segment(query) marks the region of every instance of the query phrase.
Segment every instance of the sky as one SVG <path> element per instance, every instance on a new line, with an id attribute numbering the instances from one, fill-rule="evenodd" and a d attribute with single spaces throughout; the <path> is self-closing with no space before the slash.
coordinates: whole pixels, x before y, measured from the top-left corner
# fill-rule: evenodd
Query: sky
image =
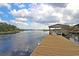
<path id="1" fill-rule="evenodd" d="M 68 24 L 70 25 L 79 24 L 79 4 L 77 3 L 0 3 L 0 22 L 4 22 L 17 26 L 18 28 L 25 29 L 47 29 L 49 25 L 58 24 Z"/>

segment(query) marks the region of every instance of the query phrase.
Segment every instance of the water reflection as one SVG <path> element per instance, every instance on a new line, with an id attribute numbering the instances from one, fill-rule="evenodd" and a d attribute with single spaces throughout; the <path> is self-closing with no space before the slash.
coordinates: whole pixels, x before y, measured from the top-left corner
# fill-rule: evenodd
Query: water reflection
<path id="1" fill-rule="evenodd" d="M 72 34 L 69 39 L 74 43 L 77 45 L 79 45 L 79 34 Z"/>
<path id="2" fill-rule="evenodd" d="M 39 43 L 43 40 L 41 39 L 48 34 L 47 32 L 39 31 L 23 31 L 25 32 L 21 32 L 16 34 L 4 35 L 0 35 L 0 55 L 8 55 L 19 56 L 22 55 L 20 56 L 25 56 L 28 55 L 26 56 L 30 55 L 35 48 L 38 44 Z"/>
<path id="3" fill-rule="evenodd" d="M 27 49 L 29 50 L 22 50 L 12 51 L 12 56 L 18 56 L 16 55 L 21 56 L 28 56 L 32 53 L 32 49 Z"/>
<path id="4" fill-rule="evenodd" d="M 9 35 L 1 35 L 0 38 L 0 55 L 8 55 L 11 50 L 12 44 L 11 36 Z"/>

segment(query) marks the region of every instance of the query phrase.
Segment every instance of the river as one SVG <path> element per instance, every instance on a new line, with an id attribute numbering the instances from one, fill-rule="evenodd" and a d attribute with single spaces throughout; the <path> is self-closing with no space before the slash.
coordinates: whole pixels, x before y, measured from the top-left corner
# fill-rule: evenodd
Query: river
<path id="1" fill-rule="evenodd" d="M 43 39 L 47 34 L 48 36 L 48 32 L 42 31 L 25 31 L 18 33 L 14 34 L 0 35 L 0 56 L 29 56 L 32 52 L 38 45 Z"/>
<path id="2" fill-rule="evenodd" d="M 75 45 L 79 46 L 79 34 L 72 34 L 69 39 L 71 40 L 69 41 L 72 41 Z"/>
<path id="3" fill-rule="evenodd" d="M 48 31 L 22 31 L 22 32 L 14 34 L 0 35 L 0 56 L 30 56 L 33 51 L 38 45 L 39 44 L 41 43 L 44 37 L 48 35 Z M 71 38 L 68 38 L 70 41 L 74 43 L 74 44 L 79 46 L 79 34 L 73 34 L 69 37 Z"/>

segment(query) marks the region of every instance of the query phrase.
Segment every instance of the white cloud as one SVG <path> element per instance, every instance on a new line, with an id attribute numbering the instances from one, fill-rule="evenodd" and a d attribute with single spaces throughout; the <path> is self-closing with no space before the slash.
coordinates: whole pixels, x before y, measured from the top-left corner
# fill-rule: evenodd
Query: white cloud
<path id="1" fill-rule="evenodd" d="M 11 11 L 12 15 L 18 17 L 23 17 L 23 18 L 28 16 L 29 13 L 27 9 L 21 9 L 17 11 L 15 9 Z"/>
<path id="2" fill-rule="evenodd" d="M 56 9 L 53 7 L 47 4 L 32 4 L 31 8 L 28 9 L 30 10 L 25 9 L 21 9 L 17 11 L 15 9 L 11 11 L 12 15 L 17 17 L 21 17 L 20 18 L 16 18 L 16 22 L 25 21 L 23 22 L 27 21 L 23 19 L 22 21 L 22 18 L 26 18 L 28 21 L 29 19 L 27 18 L 32 18 L 31 19 L 33 22 L 30 24 L 33 26 L 27 25 L 32 28 L 36 28 L 40 27 L 44 28 L 49 25 L 50 22 L 52 24 L 57 23 L 61 23 L 65 22 L 62 20 L 63 14 L 63 9 L 60 10 L 58 7 L 58 12 L 56 7 Z M 61 12 L 61 10 L 62 10 L 62 11 Z M 18 19 L 18 20 L 17 21 L 17 19 Z M 44 25 L 44 26 L 43 27 L 43 25 Z"/>
<path id="3" fill-rule="evenodd" d="M 57 22 L 58 21 L 58 17 L 57 17 L 54 15 L 52 14 L 56 12 L 55 11 L 54 8 L 46 4 L 34 4 L 30 10 L 30 17 L 32 17 L 32 20 L 36 22 L 42 23 L 46 23 Z"/>
<path id="4" fill-rule="evenodd" d="M 29 25 L 25 22 L 14 20 L 10 20 L 10 24 L 14 25 L 21 29 L 27 29 L 27 27 L 25 27 Z"/>
<path id="5" fill-rule="evenodd" d="M 26 6 L 22 3 L 16 3 L 18 4 L 14 3 L 14 5 L 20 8 L 24 8 Z"/>
<path id="6" fill-rule="evenodd" d="M 0 22 L 3 23 L 7 23 L 8 24 L 10 22 L 0 19 Z"/>
<path id="7" fill-rule="evenodd" d="M 39 28 L 37 29 L 48 29 L 48 26 L 47 25 L 35 22 L 32 22 L 29 26 L 29 28 L 35 29 Z"/>
<path id="8" fill-rule="evenodd" d="M 15 18 L 16 22 L 26 22 L 28 20 L 25 18 L 16 18 L 16 20 Z"/>
<path id="9" fill-rule="evenodd" d="M 3 16 L 3 12 L 0 11 L 0 16 Z"/>
<path id="10" fill-rule="evenodd" d="M 66 6 L 62 8 L 63 7 L 58 7 L 58 4 L 55 5 L 57 6 L 56 9 L 54 5 L 54 7 L 50 5 L 46 4 L 38 4 L 34 3 L 36 4 L 31 4 L 31 7 L 29 9 L 25 9 L 25 7 L 24 9 L 16 10 L 15 9 L 11 11 L 12 15 L 16 17 L 16 22 L 19 23 L 25 23 L 26 24 L 25 28 L 47 28 L 48 25 L 57 24 L 57 23 L 66 24 L 72 24 L 76 23 L 74 24 L 79 23 L 79 18 L 78 20 L 79 16 L 78 17 L 79 13 L 79 7 L 78 9 L 79 5 L 79 4 L 73 4 L 71 3 L 66 5 L 68 6 Z M 33 22 L 32 21 L 30 25 L 25 21 L 29 20 L 30 17 Z M 23 7 L 25 6 L 21 6 Z"/>
<path id="11" fill-rule="evenodd" d="M 66 8 L 67 9 L 73 10 L 75 13 L 78 9 L 79 10 L 78 6 L 79 8 L 79 3 L 69 3 Z"/>
<path id="12" fill-rule="evenodd" d="M 17 26 L 18 28 L 25 29 L 38 29 L 36 28 L 41 29 L 49 29 L 47 28 L 49 27 L 44 24 L 33 22 L 30 24 L 29 24 L 26 22 L 19 22 L 15 20 L 11 20 L 10 23 L 13 25 Z"/>
<path id="13" fill-rule="evenodd" d="M 18 17 L 25 18 L 29 19 L 27 18 L 33 18 L 31 19 L 35 22 L 41 23 L 45 22 L 44 23 L 57 22 L 58 20 L 58 18 L 59 17 L 61 16 L 59 14 L 58 17 L 57 17 L 57 16 L 52 14 L 55 12 L 54 8 L 48 5 L 44 4 L 32 4 L 31 8 L 29 10 L 27 9 L 21 9 L 17 11 L 15 9 L 11 11 L 12 15 Z"/>
<path id="14" fill-rule="evenodd" d="M 11 23 L 16 24 L 14 23 L 18 24 L 22 24 L 27 25 L 26 21 L 28 20 L 24 18 L 17 18 L 14 20 L 10 20 Z"/>
<path id="15" fill-rule="evenodd" d="M 0 7 L 7 7 L 9 10 L 11 8 L 10 4 L 6 3 L 0 3 Z"/>
<path id="16" fill-rule="evenodd" d="M 0 21 L 0 22 L 4 22 L 1 18 Z"/>
<path id="17" fill-rule="evenodd" d="M 78 17 L 79 13 L 79 4 L 77 3 L 69 3 L 65 9 L 64 8 L 63 14 L 63 18 L 62 18 L 64 22 L 64 23 L 69 24 L 73 24 L 71 25 L 75 24 L 78 24 L 79 22 L 79 15 Z"/>
<path id="18" fill-rule="evenodd" d="M 22 4 L 18 6 L 21 8 L 24 8 L 26 6 Z"/>

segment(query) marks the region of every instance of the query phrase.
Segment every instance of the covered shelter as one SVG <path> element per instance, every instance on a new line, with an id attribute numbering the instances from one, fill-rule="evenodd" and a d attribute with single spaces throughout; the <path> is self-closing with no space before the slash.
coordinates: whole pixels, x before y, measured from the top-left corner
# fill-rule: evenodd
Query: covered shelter
<path id="1" fill-rule="evenodd" d="M 49 35 L 54 35 L 61 34 L 61 28 L 55 28 L 51 26 L 49 26 Z"/>
<path id="2" fill-rule="evenodd" d="M 49 35 L 55 35 L 59 34 L 62 35 L 62 29 L 61 31 L 62 27 L 60 24 L 55 24 L 57 25 L 53 25 L 49 26 Z"/>

